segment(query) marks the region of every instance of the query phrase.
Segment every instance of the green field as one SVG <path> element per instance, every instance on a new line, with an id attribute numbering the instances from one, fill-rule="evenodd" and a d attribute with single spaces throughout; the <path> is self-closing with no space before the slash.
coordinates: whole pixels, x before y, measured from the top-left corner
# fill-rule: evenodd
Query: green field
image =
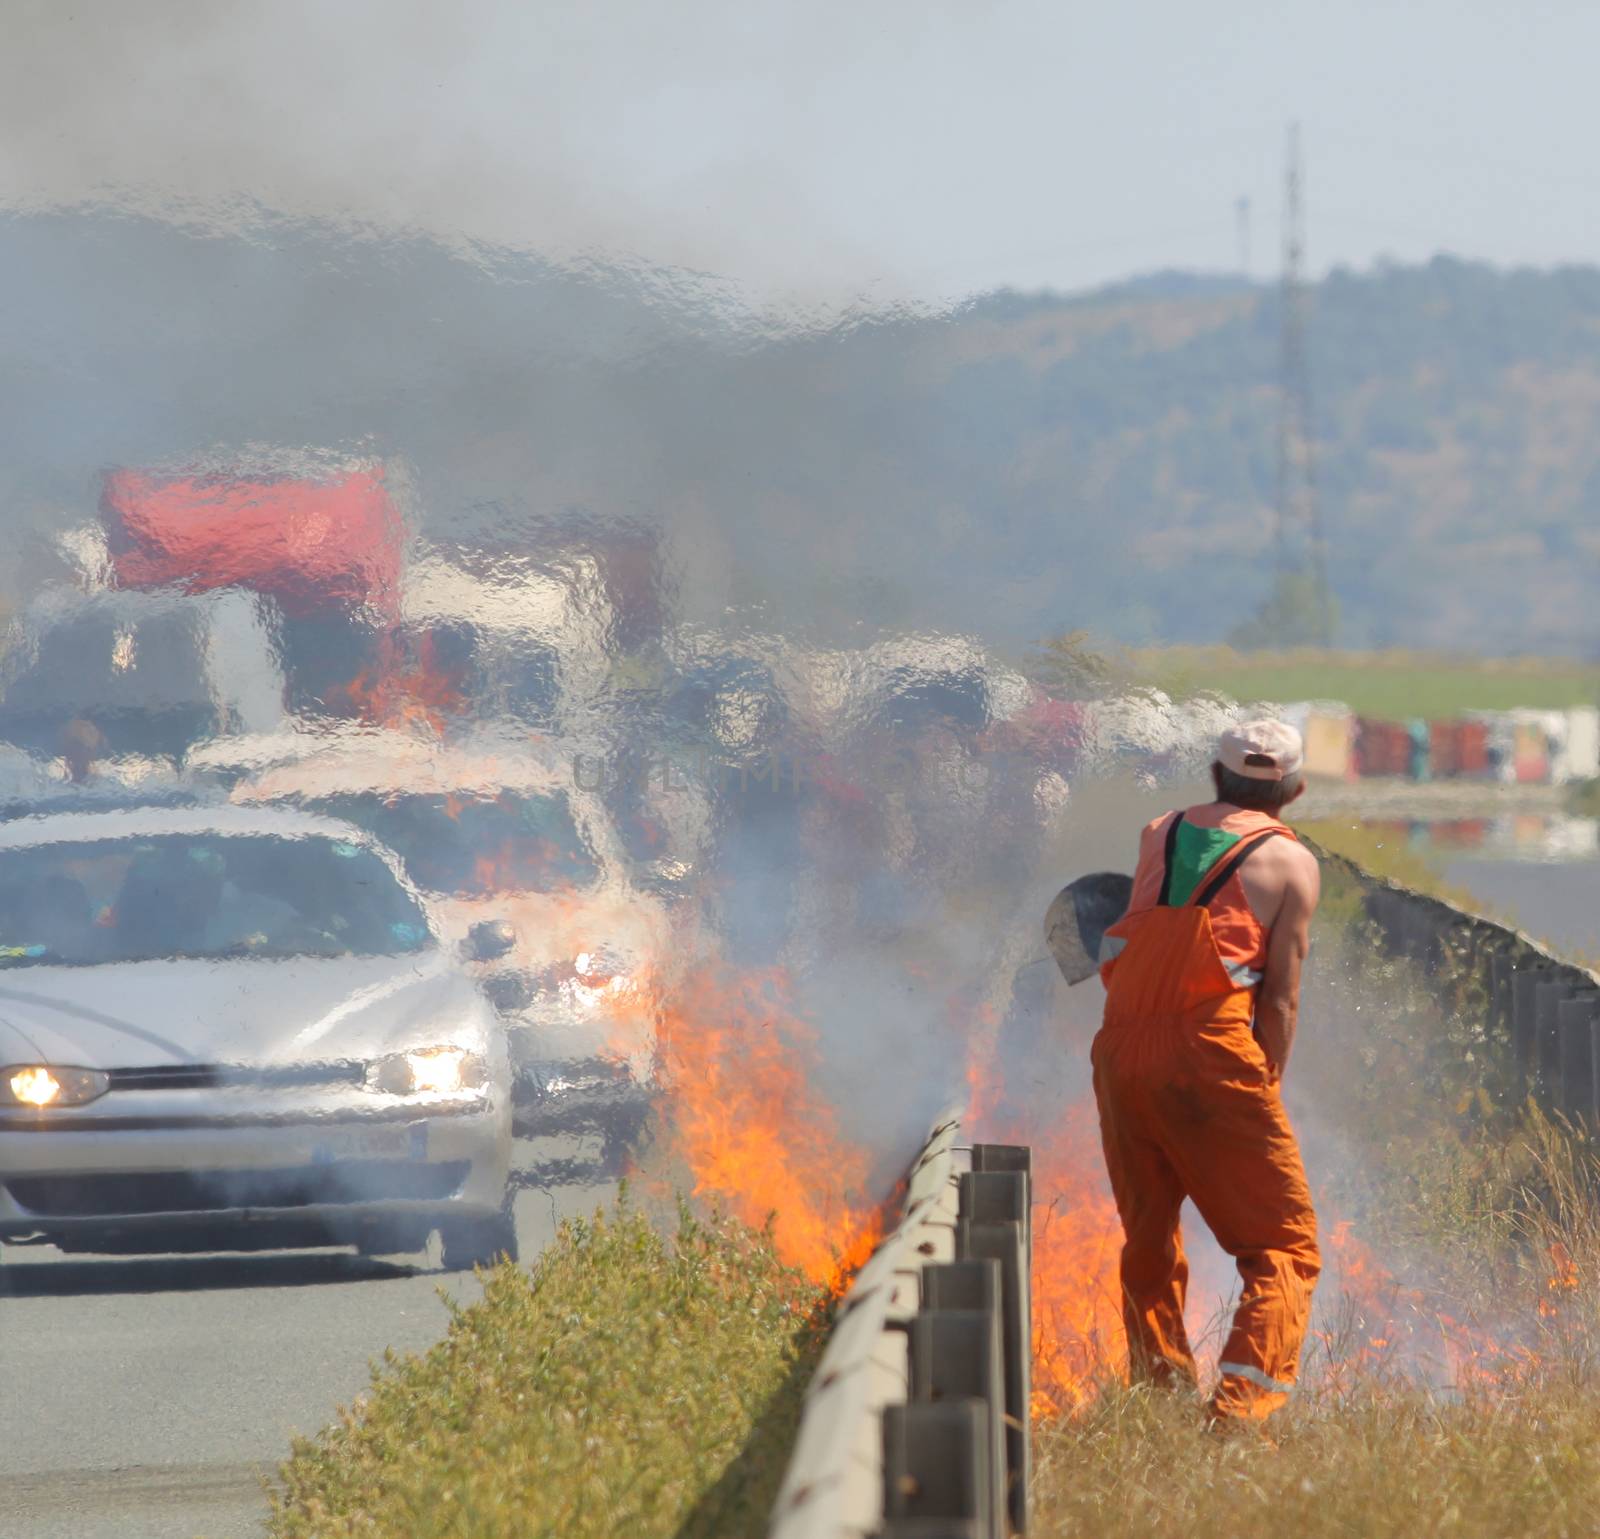
<path id="1" fill-rule="evenodd" d="M 1342 700 L 1358 714 L 1398 720 L 1414 717 L 1445 719 L 1473 711 L 1519 708 L 1559 709 L 1600 702 L 1600 665 L 1560 659 L 1473 660 L 1399 651 L 1374 653 L 1294 651 L 1271 655 L 1239 653 L 1225 647 L 1143 650 L 1127 653 L 1126 669 L 1134 682 L 1154 685 L 1179 698 L 1211 689 L 1243 701 Z"/>

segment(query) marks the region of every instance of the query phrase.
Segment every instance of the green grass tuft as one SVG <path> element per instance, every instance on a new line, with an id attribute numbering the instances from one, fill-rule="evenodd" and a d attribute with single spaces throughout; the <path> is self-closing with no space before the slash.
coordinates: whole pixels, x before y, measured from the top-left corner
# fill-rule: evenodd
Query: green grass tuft
<path id="1" fill-rule="evenodd" d="M 615 1535 L 721 1539 L 762 1533 L 797 1426 L 801 1396 L 823 1339 L 828 1298 L 816 1286 L 778 1261 L 768 1236 L 730 1220 L 680 1215 L 678 1233 L 669 1240 L 622 1195 L 611 1211 L 567 1224 L 533 1270 L 505 1264 L 486 1274 L 482 1300 L 453 1310 L 447 1337 L 422 1357 L 386 1355 L 366 1396 L 314 1439 L 296 1441 L 274 1500 L 269 1532 L 281 1539 L 357 1535 L 415 1539 L 599 1539 Z"/>

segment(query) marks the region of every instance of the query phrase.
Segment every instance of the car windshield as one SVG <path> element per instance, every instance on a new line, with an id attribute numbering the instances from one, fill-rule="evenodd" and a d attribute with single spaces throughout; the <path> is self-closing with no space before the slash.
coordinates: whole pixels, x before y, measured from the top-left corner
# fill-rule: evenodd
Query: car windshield
<path id="1" fill-rule="evenodd" d="M 495 795 L 356 792 L 316 799 L 306 806 L 366 829 L 401 855 L 413 880 L 426 891 L 473 898 L 499 892 L 555 892 L 592 885 L 599 875 L 595 860 L 578 831 L 567 797 L 560 792 L 520 793 L 505 791 Z"/>
<path id="2" fill-rule="evenodd" d="M 361 845 L 319 836 L 293 837 L 204 833 L 52 843 L 0 851 L 0 967 L 97 964 L 175 958 L 191 959 L 321 957 L 404 954 L 421 950 L 432 940 L 425 914 L 381 859 Z"/>

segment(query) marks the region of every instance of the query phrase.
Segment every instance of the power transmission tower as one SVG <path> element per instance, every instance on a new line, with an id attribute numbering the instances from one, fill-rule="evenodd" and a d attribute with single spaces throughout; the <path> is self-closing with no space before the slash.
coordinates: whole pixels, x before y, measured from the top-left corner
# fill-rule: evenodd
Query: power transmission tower
<path id="1" fill-rule="evenodd" d="M 1333 611 L 1327 576 L 1327 552 L 1318 499 L 1306 335 L 1305 220 L 1298 123 L 1289 129 L 1285 190 L 1283 267 L 1281 291 L 1280 398 L 1276 501 L 1277 630 L 1299 633 L 1282 639 L 1301 639 L 1325 646 L 1333 642 Z"/>

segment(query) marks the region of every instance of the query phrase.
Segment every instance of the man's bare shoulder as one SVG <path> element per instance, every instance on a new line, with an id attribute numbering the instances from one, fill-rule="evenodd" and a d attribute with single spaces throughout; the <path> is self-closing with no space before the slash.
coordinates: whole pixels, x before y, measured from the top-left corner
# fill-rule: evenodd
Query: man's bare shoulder
<path id="1" fill-rule="evenodd" d="M 1320 869 L 1319 863 L 1314 853 L 1296 838 L 1273 837 L 1262 840 L 1258 853 L 1261 865 L 1285 872 L 1314 872 Z"/>
<path id="2" fill-rule="evenodd" d="M 1314 854 L 1296 840 L 1276 837 L 1264 840 L 1243 868 L 1242 873 L 1247 896 L 1258 916 L 1268 914 L 1275 917 L 1285 896 L 1291 892 L 1314 906 L 1320 891 L 1320 868 Z"/>
<path id="3" fill-rule="evenodd" d="M 1287 886 L 1292 886 L 1314 901 L 1320 890 L 1320 863 L 1312 851 L 1296 839 L 1274 838 L 1267 843 L 1272 848 Z"/>
<path id="4" fill-rule="evenodd" d="M 1279 855 L 1291 864 L 1304 871 L 1313 872 L 1320 870 L 1320 862 L 1312 850 L 1298 839 L 1288 839 L 1279 837 L 1268 842 Z"/>

